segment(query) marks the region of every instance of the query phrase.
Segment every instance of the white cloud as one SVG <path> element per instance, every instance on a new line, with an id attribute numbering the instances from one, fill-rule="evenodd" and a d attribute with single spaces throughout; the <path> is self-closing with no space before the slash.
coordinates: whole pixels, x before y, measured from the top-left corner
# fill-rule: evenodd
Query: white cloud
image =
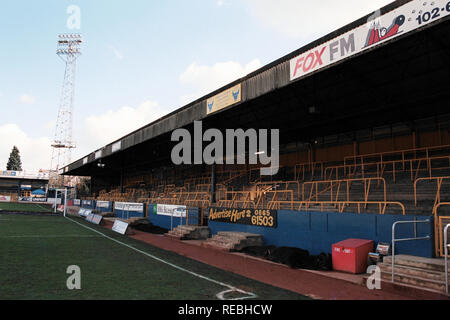
<path id="1" fill-rule="evenodd" d="M 190 91 L 192 92 L 181 97 L 181 103 L 184 104 L 188 103 L 209 93 L 217 89 L 260 68 L 262 65 L 258 59 L 254 59 L 245 65 L 233 61 L 217 63 L 211 66 L 201 65 L 195 62 L 188 66 L 186 70 L 180 75 L 179 79 L 182 84 L 187 86 Z"/>
<path id="2" fill-rule="evenodd" d="M 47 137 L 31 137 L 24 132 L 17 124 L 5 124 L 0 126 L 0 169 L 6 169 L 6 165 L 11 151 L 14 145 L 17 146 L 20 152 L 22 164 L 22 168 L 27 171 L 37 171 L 40 169 L 47 169 L 50 167 L 51 157 L 51 140 Z"/>
<path id="3" fill-rule="evenodd" d="M 149 123 L 162 117 L 174 109 L 165 108 L 152 101 L 147 101 L 136 107 L 124 106 L 117 109 L 112 109 L 102 114 L 92 115 L 86 118 L 82 127 L 74 131 L 74 136 L 77 147 L 72 153 L 72 162 L 103 146 Z M 24 132 L 17 124 L 5 124 L 0 126 L 0 170 L 6 169 L 6 164 L 10 153 L 14 145 L 18 146 L 21 156 L 22 164 L 22 168 L 27 171 L 37 171 L 40 169 L 48 169 L 50 166 L 52 151 L 51 144 L 52 139 L 48 137 L 33 137 Z M 49 129 L 54 122 L 48 122 L 44 126 Z"/>
<path id="4" fill-rule="evenodd" d="M 44 123 L 43 123 L 42 127 L 43 129 L 51 131 L 51 130 L 55 130 L 56 125 L 56 121 L 52 120 L 53 121 L 48 121 Z"/>
<path id="5" fill-rule="evenodd" d="M 24 94 L 20 96 L 19 101 L 20 103 L 27 104 L 34 104 L 36 102 L 36 98 L 28 94 Z"/>
<path id="6" fill-rule="evenodd" d="M 136 107 L 124 106 L 117 109 L 112 109 L 102 114 L 92 115 L 85 119 L 83 127 L 78 131 L 74 135 L 76 141 L 77 147 L 74 152 L 73 160 L 79 159 L 87 154 L 128 134 L 143 126 L 160 118 L 172 111 L 173 109 L 161 107 L 157 102 L 147 101 Z"/>
<path id="7" fill-rule="evenodd" d="M 263 23 L 276 30 L 290 37 L 297 38 L 307 41 L 313 40 L 339 28 L 394 1 L 391 0 L 373 0 L 369 1 L 351 0 L 342 0 L 338 1 L 334 0 L 309 1 L 291 0 L 281 0 L 277 1 L 269 0 L 245 0 L 251 13 Z"/>
<path id="8" fill-rule="evenodd" d="M 217 0 L 217 6 L 221 7 L 225 5 L 229 5 L 229 2 L 225 0 Z"/>

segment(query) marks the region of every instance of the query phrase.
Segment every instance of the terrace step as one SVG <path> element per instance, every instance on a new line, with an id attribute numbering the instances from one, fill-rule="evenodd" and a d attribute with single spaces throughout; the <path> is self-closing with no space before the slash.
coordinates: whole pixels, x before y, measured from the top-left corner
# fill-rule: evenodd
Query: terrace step
<path id="1" fill-rule="evenodd" d="M 210 231 L 208 227 L 200 226 L 193 226 L 179 225 L 178 227 L 172 230 L 171 230 L 167 233 L 165 235 L 170 237 L 175 238 L 182 240 L 202 240 L 207 239 L 210 235 Z"/>
<path id="2" fill-rule="evenodd" d="M 138 224 L 141 222 L 147 222 L 147 219 L 146 218 L 138 217 L 132 217 L 134 218 L 130 218 L 126 220 L 124 219 L 120 219 L 128 223 L 130 226 Z"/>
<path id="3" fill-rule="evenodd" d="M 260 246 L 264 244 L 262 235 L 248 233 L 238 232 L 221 232 L 206 240 L 203 244 L 204 246 L 229 251 L 237 251 L 241 250 L 246 247 L 251 246 Z"/>
<path id="4" fill-rule="evenodd" d="M 421 269 L 425 270 L 443 272 L 445 271 L 445 267 L 444 260 L 440 259 L 420 257 L 407 255 L 395 255 L 395 266 L 401 266 L 412 267 Z M 392 263 L 392 256 L 387 256 L 383 258 L 383 263 L 390 264 Z"/>
<path id="5" fill-rule="evenodd" d="M 437 281 L 409 275 L 404 274 L 396 272 L 394 278 L 396 284 L 405 284 L 416 288 L 423 289 L 429 289 L 443 293 L 445 293 L 445 281 Z M 391 273 L 387 272 L 381 271 L 381 279 L 385 281 L 391 281 Z"/>
<path id="6" fill-rule="evenodd" d="M 445 282 L 445 272 L 434 271 L 418 268 L 413 267 L 409 266 L 395 265 L 395 273 L 416 277 L 424 279 Z M 385 263 L 378 264 L 382 272 L 386 272 L 391 274 L 392 270 L 391 264 Z"/>
<path id="7" fill-rule="evenodd" d="M 441 293 L 446 291 L 445 282 L 445 267 L 443 259 L 436 259 L 404 255 L 395 255 L 395 269 L 394 280 L 397 285 L 405 285 L 412 286 L 419 289 L 424 289 L 433 290 Z M 380 268 L 382 280 L 388 281 L 392 281 L 392 256 L 388 256 L 383 259 L 383 262 L 377 264 Z"/>

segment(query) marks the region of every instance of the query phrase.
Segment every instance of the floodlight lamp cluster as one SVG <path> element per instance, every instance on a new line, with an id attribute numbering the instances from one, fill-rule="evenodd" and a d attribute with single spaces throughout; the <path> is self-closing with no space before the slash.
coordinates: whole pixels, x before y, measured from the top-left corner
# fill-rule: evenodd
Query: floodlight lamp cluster
<path id="1" fill-rule="evenodd" d="M 59 40 L 58 41 L 58 48 L 56 52 L 59 55 L 77 55 L 81 54 L 81 52 L 79 48 L 82 42 L 82 36 L 79 34 L 62 34 L 58 35 Z"/>
<path id="2" fill-rule="evenodd" d="M 81 40 L 82 38 L 81 34 L 61 34 L 57 36 L 61 39 L 77 39 Z"/>
<path id="3" fill-rule="evenodd" d="M 77 49 L 57 49 L 57 54 L 79 54 L 81 53 L 80 49 L 76 48 Z"/>

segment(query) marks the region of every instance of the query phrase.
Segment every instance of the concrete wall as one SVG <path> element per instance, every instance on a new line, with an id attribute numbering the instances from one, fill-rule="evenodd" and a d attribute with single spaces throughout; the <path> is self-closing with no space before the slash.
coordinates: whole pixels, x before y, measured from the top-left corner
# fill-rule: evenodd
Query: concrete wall
<path id="1" fill-rule="evenodd" d="M 119 210 L 116 208 L 115 207 L 114 212 L 117 218 L 124 219 L 126 220 L 130 218 L 144 218 L 145 216 L 146 206 L 144 203 L 142 210 L 142 211 L 121 210 Z"/>
<path id="2" fill-rule="evenodd" d="M 108 207 L 99 207 L 98 204 L 98 200 L 96 203 L 96 210 L 100 212 L 113 212 L 113 208 L 114 202 L 108 202 Z"/>
<path id="3" fill-rule="evenodd" d="M 161 227 L 167 229 L 175 228 L 179 225 L 182 224 L 182 225 L 186 224 L 186 218 L 174 217 L 162 215 L 157 215 L 152 208 L 153 208 L 153 205 L 149 205 L 148 212 L 148 216 L 149 220 L 153 225 Z M 188 214 L 189 218 L 188 219 L 190 224 L 197 224 L 199 211 L 198 208 L 188 208 Z"/>
<path id="4" fill-rule="evenodd" d="M 82 200 L 81 202 L 81 206 L 82 208 L 91 209 L 95 209 L 95 205 L 96 201 L 94 200 Z"/>
<path id="5" fill-rule="evenodd" d="M 212 234 L 222 231 L 234 231 L 254 233 L 263 235 L 265 244 L 269 245 L 298 247 L 308 250 L 312 254 L 318 254 L 322 252 L 331 253 L 331 244 L 350 238 L 356 238 L 374 240 L 375 245 L 379 242 L 391 242 L 392 224 L 396 221 L 415 220 L 425 220 L 433 217 L 419 216 L 412 216 L 340 213 L 330 213 L 286 211 L 282 210 L 278 212 L 278 228 L 268 228 L 245 225 L 209 221 L 209 226 Z M 397 243 L 396 254 L 408 254 L 425 257 L 433 257 L 433 240 L 422 240 Z M 413 225 L 399 225 L 396 230 L 396 238 L 408 238 L 414 236 Z M 418 224 L 418 236 L 432 235 L 434 228 L 432 224 Z"/>

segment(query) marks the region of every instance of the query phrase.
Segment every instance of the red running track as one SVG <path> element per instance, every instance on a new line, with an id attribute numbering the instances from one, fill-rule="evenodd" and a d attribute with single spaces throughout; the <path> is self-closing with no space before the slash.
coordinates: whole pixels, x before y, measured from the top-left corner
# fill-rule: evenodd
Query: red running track
<path id="1" fill-rule="evenodd" d="M 370 290 L 363 286 L 343 280 L 329 277 L 299 269 L 292 269 L 286 266 L 242 255 L 200 246 L 196 244 L 191 244 L 164 236 L 151 234 L 132 229 L 133 233 L 130 237 L 162 249 L 167 250 L 221 269 L 241 275 L 245 277 L 311 297 L 315 299 L 336 300 L 410 300 L 415 298 L 409 294 L 403 294 L 381 290 Z M 112 228 L 112 222 L 106 221 L 105 227 Z"/>

